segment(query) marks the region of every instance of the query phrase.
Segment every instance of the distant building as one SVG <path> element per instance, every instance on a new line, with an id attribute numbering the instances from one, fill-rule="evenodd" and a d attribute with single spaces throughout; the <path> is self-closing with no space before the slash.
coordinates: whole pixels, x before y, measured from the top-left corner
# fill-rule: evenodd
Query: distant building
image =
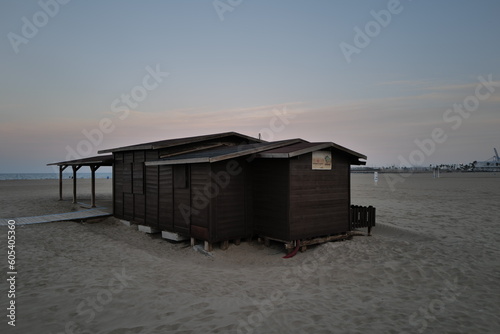
<path id="1" fill-rule="evenodd" d="M 486 161 L 475 161 L 473 164 L 473 169 L 476 171 L 500 171 L 500 158 L 496 149 L 494 147 L 494 151 L 495 155 L 493 157 Z"/>

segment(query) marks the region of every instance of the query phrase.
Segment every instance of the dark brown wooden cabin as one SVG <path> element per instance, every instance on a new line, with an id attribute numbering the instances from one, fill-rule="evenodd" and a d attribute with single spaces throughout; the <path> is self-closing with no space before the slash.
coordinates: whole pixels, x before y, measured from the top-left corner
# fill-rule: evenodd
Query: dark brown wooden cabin
<path id="1" fill-rule="evenodd" d="M 300 140 L 289 140 L 278 142 L 248 144 L 215 148 L 174 156 L 156 161 L 146 162 L 146 168 L 157 166 L 173 170 L 173 197 L 163 204 L 173 208 L 174 218 L 169 225 L 159 225 L 160 229 L 188 235 L 192 238 L 212 243 L 251 237 L 253 233 L 253 196 L 252 185 L 253 181 L 252 162 L 256 153 L 302 141 Z M 179 191 L 183 192 L 179 199 Z M 177 215 L 178 221 L 174 220 Z M 182 229 L 177 228 L 182 225 Z"/>
<path id="2" fill-rule="evenodd" d="M 208 166 L 203 164 L 190 165 L 186 164 L 166 165 L 148 165 L 147 162 L 154 161 L 193 152 L 225 147 L 235 147 L 252 143 L 260 143 L 260 140 L 232 132 L 218 134 L 167 140 L 123 147 L 99 151 L 99 153 L 113 153 L 113 211 L 115 217 L 157 229 L 191 236 L 191 229 L 196 235 L 200 235 L 196 227 L 192 229 L 189 221 L 186 216 L 191 217 L 190 213 L 181 210 L 190 207 L 195 192 L 205 184 Z M 194 222 L 193 226 L 202 226 L 207 224 L 204 217 L 210 213 L 207 208 L 191 218 Z M 221 167 L 214 165 L 214 170 Z"/>
<path id="3" fill-rule="evenodd" d="M 113 172 L 114 216 L 161 231 L 166 231 L 211 243 L 239 239 L 258 235 L 287 242 L 337 234 L 349 231 L 350 195 L 350 164 L 364 164 L 365 156 L 333 143 L 311 143 L 298 139 L 275 142 L 263 142 L 258 139 L 231 132 L 219 134 L 161 141 L 100 151 L 99 153 L 113 153 Z"/>
<path id="4" fill-rule="evenodd" d="M 288 242 L 338 234 L 349 231 L 350 213 L 350 165 L 365 164 L 358 159 L 367 159 L 365 156 L 333 143 L 307 143 L 303 142 L 259 153 L 253 163 L 254 227 L 254 233 L 263 236 Z"/>

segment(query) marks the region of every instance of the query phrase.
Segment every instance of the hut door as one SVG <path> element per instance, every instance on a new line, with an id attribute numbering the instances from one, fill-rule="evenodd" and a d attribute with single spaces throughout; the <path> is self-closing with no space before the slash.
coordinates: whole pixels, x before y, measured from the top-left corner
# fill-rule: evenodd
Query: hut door
<path id="1" fill-rule="evenodd" d="M 189 166 L 185 164 L 180 165 L 174 165 L 173 172 L 174 208 L 174 232 L 189 235 L 191 218 L 190 195 L 190 187 Z"/>

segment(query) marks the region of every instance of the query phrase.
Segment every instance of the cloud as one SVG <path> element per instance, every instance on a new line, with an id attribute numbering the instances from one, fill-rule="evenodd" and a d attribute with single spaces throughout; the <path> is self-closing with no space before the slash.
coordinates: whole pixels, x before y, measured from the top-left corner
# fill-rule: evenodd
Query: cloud
<path id="1" fill-rule="evenodd" d="M 488 99 L 480 102 L 479 108 L 470 114 L 457 129 L 453 129 L 450 123 L 446 123 L 443 118 L 444 113 L 454 105 L 462 103 L 467 96 L 474 94 L 478 81 L 465 84 L 441 85 L 425 81 L 409 82 L 388 82 L 381 85 L 388 87 L 399 84 L 416 87 L 406 92 L 396 91 L 392 97 L 353 100 L 309 109 L 302 113 L 294 121 L 294 128 L 312 129 L 308 138 L 329 139 L 368 155 L 368 163 L 381 164 L 391 162 L 396 163 L 398 155 L 408 155 L 415 147 L 415 140 L 429 138 L 433 128 L 442 128 L 450 138 L 439 146 L 440 154 L 429 158 L 427 162 L 437 162 L 458 161 L 467 162 L 474 160 L 478 149 L 487 150 L 487 146 L 499 141 L 500 137 L 498 112 L 500 108 L 500 88 Z"/>
<path id="2" fill-rule="evenodd" d="M 420 80 L 405 80 L 387 81 L 379 82 L 374 85 L 379 86 L 399 86 L 397 87 L 405 86 L 413 88 L 418 87 L 427 87 L 433 83 L 433 80 L 429 79 L 424 80 L 424 79 Z"/>
<path id="3" fill-rule="evenodd" d="M 229 131 L 235 131 L 256 137 L 270 126 L 270 122 L 275 116 L 273 110 L 287 110 L 293 117 L 285 128 L 274 136 L 274 140 L 299 137 L 313 141 L 333 141 L 367 155 L 369 164 L 397 163 L 398 154 L 405 156 L 415 148 L 414 140 L 427 138 L 435 127 L 442 127 L 449 136 L 448 141 L 440 146 L 440 154 L 430 158 L 446 163 L 453 159 L 464 162 L 482 159 L 489 151 L 493 145 L 500 146 L 499 128 L 500 88 L 487 100 L 480 102 L 479 109 L 473 112 L 457 130 L 452 130 L 450 125 L 443 121 L 443 113 L 455 103 L 462 103 L 466 97 L 474 93 L 478 82 L 455 84 L 438 83 L 432 80 L 378 82 L 377 89 L 386 90 L 387 97 L 349 100 L 314 106 L 312 102 L 292 102 L 215 110 L 209 107 L 174 109 L 167 109 L 155 112 L 145 111 L 132 111 L 124 121 L 108 110 L 90 119 L 88 114 L 82 114 L 77 120 L 73 117 L 30 118 L 22 114 L 3 119 L 0 125 L 1 155 L 22 158 L 31 155 L 44 163 L 65 159 L 67 145 L 73 147 L 86 138 L 82 132 L 98 128 L 101 118 L 108 118 L 113 122 L 114 130 L 104 135 L 103 142 L 93 151 L 138 143 L 187 136 Z M 19 108 L 13 105 L 3 105 L 0 110 Z"/>
<path id="4" fill-rule="evenodd" d="M 448 91 L 456 93 L 462 92 L 464 90 L 471 90 L 473 93 L 477 86 L 480 82 L 478 78 L 472 82 L 464 83 L 441 83 L 436 80 L 430 79 L 424 79 L 420 80 L 405 80 L 389 81 L 379 82 L 374 85 L 383 87 L 386 86 L 396 87 L 403 90 L 422 90 L 438 92 Z M 491 84 L 498 86 L 500 83 L 500 81 L 493 80 Z"/>
<path id="5" fill-rule="evenodd" d="M 219 110 L 197 109 L 166 110 L 159 112 L 143 112 L 131 111 L 129 116 L 123 122 L 123 127 L 146 128 L 146 127 L 159 129 L 180 127 L 181 128 L 197 128 L 214 129 L 223 127 L 228 128 L 236 128 L 258 126 L 267 122 L 274 116 L 273 110 L 282 110 L 285 108 L 292 113 L 298 113 L 301 109 L 297 107 L 303 104 L 299 102 L 290 102 L 270 105 L 266 105 L 243 108 L 236 108 Z"/>

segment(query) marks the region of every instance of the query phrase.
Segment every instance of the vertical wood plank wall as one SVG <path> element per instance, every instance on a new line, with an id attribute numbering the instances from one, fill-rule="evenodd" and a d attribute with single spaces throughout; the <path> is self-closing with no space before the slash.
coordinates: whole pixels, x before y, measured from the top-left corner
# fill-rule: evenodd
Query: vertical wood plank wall
<path id="1" fill-rule="evenodd" d="M 144 181 L 144 171 L 145 151 L 121 152 L 114 153 L 114 198 L 114 205 L 115 217 L 140 223 L 145 223 L 146 199 Z"/>
<path id="2" fill-rule="evenodd" d="M 133 183 L 132 174 L 132 168 L 134 160 L 133 152 L 123 152 L 124 159 L 123 174 L 123 215 L 124 219 L 131 221 L 134 219 L 134 197 L 132 191 L 132 181 Z"/>
<path id="3" fill-rule="evenodd" d="M 349 161 L 341 155 L 332 154 L 332 170 L 312 170 L 312 152 L 290 160 L 290 239 L 293 240 L 345 232 L 349 230 L 349 208 L 349 179 L 345 177 L 350 168 Z"/>
<path id="4" fill-rule="evenodd" d="M 145 222 L 147 225 L 157 229 L 159 229 L 159 166 L 145 166 L 145 195 L 146 203 Z M 158 160 L 158 151 L 146 151 L 146 161 Z"/>
<path id="5" fill-rule="evenodd" d="M 123 213 L 123 167 L 124 169 L 123 153 L 114 153 L 113 174 L 113 209 L 115 217 L 122 219 L 124 218 Z"/>
<path id="6" fill-rule="evenodd" d="M 191 211 L 191 195 L 190 182 L 191 184 L 190 175 L 190 165 L 174 165 L 173 168 L 173 221 L 174 227 L 172 231 L 180 234 L 189 235 L 190 231 Z M 179 180 L 179 174 L 182 173 L 186 182 L 183 187 L 175 184 L 176 176 Z"/>
<path id="7" fill-rule="evenodd" d="M 288 216 L 289 200 L 289 159 L 257 159 L 252 162 L 253 178 L 253 201 L 254 205 L 253 209 L 254 217 L 253 228 L 255 233 L 265 235 L 269 237 L 285 240 L 289 240 Z"/>
<path id="8" fill-rule="evenodd" d="M 118 219 L 123 219 L 123 153 L 114 153 L 113 156 L 114 161 L 113 166 L 113 210 L 115 217 L 120 218 Z"/>
<path id="9" fill-rule="evenodd" d="M 210 241 L 210 236 L 209 232 L 210 226 L 210 206 L 212 202 L 210 172 L 210 164 L 206 163 L 201 164 L 195 164 L 191 165 L 191 206 L 192 206 L 190 231 L 193 238 Z"/>
<path id="10" fill-rule="evenodd" d="M 247 218 L 247 213 L 251 205 L 247 201 L 249 195 L 248 191 L 247 166 L 245 159 L 235 159 L 214 163 L 212 166 L 212 175 L 211 179 L 212 183 L 216 185 L 217 195 L 214 199 L 213 204 L 214 212 L 214 225 L 212 229 L 212 238 L 213 242 L 244 238 L 252 234 L 248 233 L 250 222 Z"/>
<path id="11" fill-rule="evenodd" d="M 134 196 L 134 211 L 133 220 L 140 224 L 145 224 L 145 205 L 144 182 L 144 169 L 145 153 L 142 149 L 138 151 L 134 151 L 133 156 L 134 156 L 134 160 L 132 168 L 133 187 L 132 191 Z"/>
<path id="12" fill-rule="evenodd" d="M 174 232 L 173 215 L 173 175 L 172 166 L 159 166 L 159 217 L 159 229 Z"/>

